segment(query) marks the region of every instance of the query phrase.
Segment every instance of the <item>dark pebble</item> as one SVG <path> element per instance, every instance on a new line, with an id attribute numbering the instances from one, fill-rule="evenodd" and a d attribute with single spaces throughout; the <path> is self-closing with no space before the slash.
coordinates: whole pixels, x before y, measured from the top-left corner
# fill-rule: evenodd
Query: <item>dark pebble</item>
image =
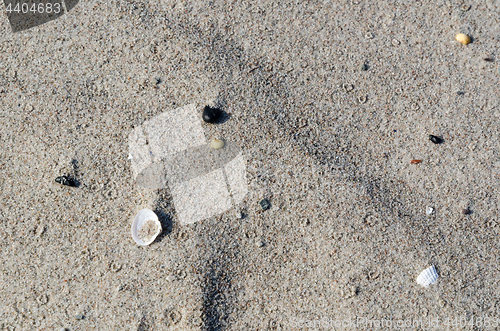
<path id="1" fill-rule="evenodd" d="M 363 63 L 360 67 L 360 70 L 363 71 L 367 71 L 368 69 L 368 65 L 364 64 Z"/>
<path id="2" fill-rule="evenodd" d="M 271 207 L 271 203 L 266 199 L 262 199 L 259 203 L 262 208 L 264 211 L 270 209 Z"/>
<path id="3" fill-rule="evenodd" d="M 75 179 L 67 176 L 60 176 L 55 179 L 56 182 L 62 185 L 73 187 L 77 187 L 79 186 L 79 182 Z"/>
<path id="4" fill-rule="evenodd" d="M 77 314 L 76 316 L 75 314 L 75 318 L 78 320 L 82 320 L 86 317 L 82 314 Z"/>
<path id="5" fill-rule="evenodd" d="M 465 209 L 463 209 L 462 212 L 463 215 L 467 215 L 471 214 L 471 210 L 467 208 Z"/>
<path id="6" fill-rule="evenodd" d="M 215 123 L 220 121 L 224 113 L 223 111 L 218 108 L 213 108 L 209 106 L 205 106 L 204 108 L 202 117 L 205 122 L 210 123 Z"/>
<path id="7" fill-rule="evenodd" d="M 443 143 L 443 139 L 437 136 L 431 135 L 429 135 L 429 139 L 435 144 L 439 144 Z"/>

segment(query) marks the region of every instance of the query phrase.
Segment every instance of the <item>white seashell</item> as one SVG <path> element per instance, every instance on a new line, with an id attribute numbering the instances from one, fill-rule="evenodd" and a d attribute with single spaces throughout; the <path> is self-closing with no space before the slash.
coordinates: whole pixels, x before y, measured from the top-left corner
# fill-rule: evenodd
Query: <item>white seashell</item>
<path id="1" fill-rule="evenodd" d="M 421 273 L 417 278 L 416 280 L 418 284 L 423 285 L 421 286 L 426 287 L 429 285 L 434 284 L 439 276 L 434 266 L 432 266 L 421 272 Z"/>
<path id="2" fill-rule="evenodd" d="M 152 210 L 146 209 L 141 209 L 135 217 L 132 226 L 131 230 L 132 236 L 134 240 L 137 244 L 142 246 L 146 246 L 152 243 L 161 232 L 162 228 L 157 216 Z M 141 230 L 146 231 L 146 237 L 141 236 Z"/>
<path id="3" fill-rule="evenodd" d="M 427 215 L 431 215 L 433 212 L 435 210 L 431 207 L 427 207 L 426 211 Z"/>

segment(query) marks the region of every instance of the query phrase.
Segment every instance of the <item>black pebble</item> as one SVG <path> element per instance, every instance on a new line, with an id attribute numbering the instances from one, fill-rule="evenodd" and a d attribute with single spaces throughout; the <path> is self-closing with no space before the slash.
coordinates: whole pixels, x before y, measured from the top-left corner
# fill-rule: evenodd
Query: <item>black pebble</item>
<path id="1" fill-rule="evenodd" d="M 259 203 L 262 208 L 264 211 L 270 209 L 271 207 L 271 203 L 266 199 L 262 199 Z"/>
<path id="2" fill-rule="evenodd" d="M 209 106 L 205 106 L 204 108 L 202 117 L 205 122 L 210 123 L 214 123 L 219 122 L 224 113 L 223 111 L 218 108 L 213 108 Z"/>
<path id="3" fill-rule="evenodd" d="M 79 182 L 75 179 L 70 177 L 64 176 L 60 176 L 55 179 L 56 182 L 66 186 L 77 187 L 79 186 Z"/>
<path id="4" fill-rule="evenodd" d="M 433 135 L 429 135 L 429 139 L 435 144 L 439 144 L 443 143 L 443 139 L 439 137 Z"/>
<path id="5" fill-rule="evenodd" d="M 468 215 L 472 213 L 470 209 L 466 208 L 467 209 L 463 209 L 462 212 L 463 215 Z"/>

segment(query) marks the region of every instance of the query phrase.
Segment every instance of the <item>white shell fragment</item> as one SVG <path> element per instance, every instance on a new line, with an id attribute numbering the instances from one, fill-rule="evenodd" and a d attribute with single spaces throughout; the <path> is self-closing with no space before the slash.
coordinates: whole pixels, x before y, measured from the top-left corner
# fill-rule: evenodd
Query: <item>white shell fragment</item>
<path id="1" fill-rule="evenodd" d="M 434 209 L 431 207 L 427 207 L 426 210 L 427 215 L 431 215 L 433 213 Z"/>
<path id="2" fill-rule="evenodd" d="M 421 286 L 426 287 L 429 285 L 433 284 L 437 281 L 438 275 L 438 274 L 434 266 L 432 266 L 421 272 L 421 273 L 417 278 L 416 280 L 418 284 L 423 285 Z"/>
<path id="3" fill-rule="evenodd" d="M 132 226 L 131 230 L 132 236 L 134 240 L 137 244 L 142 246 L 146 246 L 152 243 L 161 232 L 162 228 L 157 216 L 152 210 L 146 209 L 141 209 L 135 217 Z"/>

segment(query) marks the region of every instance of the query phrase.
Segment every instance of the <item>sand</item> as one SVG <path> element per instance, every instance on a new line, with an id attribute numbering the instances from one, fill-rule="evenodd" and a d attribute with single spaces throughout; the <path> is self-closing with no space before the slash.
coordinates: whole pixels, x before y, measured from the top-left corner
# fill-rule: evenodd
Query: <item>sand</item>
<path id="1" fill-rule="evenodd" d="M 146 2 L 130 1 L 82 1 L 66 15 L 40 26 L 13 34 L 4 12 L 0 30 L 0 174 L 0 330 L 297 330 L 368 329 L 385 328 L 402 329 L 401 323 L 420 329 L 486 329 L 485 323 L 499 324 L 499 248 L 500 118 L 499 67 L 500 4 L 495 0 L 465 2 L 471 7 L 465 11 L 460 1 L 393 1 L 253 2 L 175 1 Z M 190 104 L 196 104 L 200 115 L 206 104 L 219 106 L 231 116 L 222 124 L 202 124 L 207 138 L 238 144 L 247 159 L 248 194 L 241 205 L 195 224 L 179 224 L 169 187 L 153 191 L 139 187 L 133 178 L 127 140 L 133 128 L 162 113 Z M 156 210 L 164 231 L 151 246 L 138 247 L 129 233 L 134 215 L 143 208 Z M 421 271 L 433 264 L 440 274 L 437 283 L 423 289 L 415 280 Z M 59 185 L 54 178 L 65 175 L 75 176 L 81 184 L 78 188 Z M 466 47 L 454 40 L 459 31 L 473 37 Z M 429 133 L 443 137 L 445 143 L 437 145 L 428 140 Z M 258 201 L 269 199 L 272 208 L 263 211 Z M 435 209 L 427 216 L 427 206 Z"/>

